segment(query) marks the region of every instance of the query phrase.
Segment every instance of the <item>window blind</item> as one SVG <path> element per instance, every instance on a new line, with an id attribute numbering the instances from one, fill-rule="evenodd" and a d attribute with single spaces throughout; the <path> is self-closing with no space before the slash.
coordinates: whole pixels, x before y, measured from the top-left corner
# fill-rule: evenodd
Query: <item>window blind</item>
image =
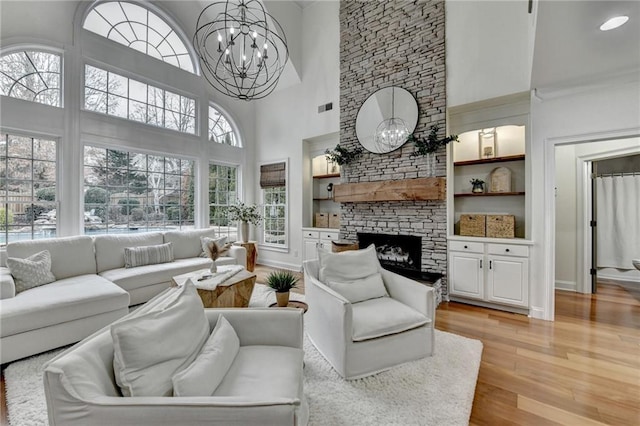
<path id="1" fill-rule="evenodd" d="M 260 185 L 262 189 L 269 188 L 285 186 L 286 184 L 286 162 L 281 162 L 279 163 L 267 164 L 260 166 Z"/>

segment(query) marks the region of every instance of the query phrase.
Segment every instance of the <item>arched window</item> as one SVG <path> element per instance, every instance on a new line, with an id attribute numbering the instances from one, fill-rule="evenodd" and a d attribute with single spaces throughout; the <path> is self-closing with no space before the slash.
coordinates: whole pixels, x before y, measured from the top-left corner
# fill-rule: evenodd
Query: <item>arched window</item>
<path id="1" fill-rule="evenodd" d="M 193 73 L 195 69 L 192 55 L 183 39 L 175 29 L 163 18 L 139 4 L 119 1 L 100 2 L 88 13 L 83 24 L 83 28 L 172 65 Z"/>
<path id="2" fill-rule="evenodd" d="M 33 50 L 24 50 L 3 54 L 0 58 L 0 91 L 2 95 L 58 107 L 61 107 L 61 56 L 58 54 Z"/>
<path id="3" fill-rule="evenodd" d="M 208 122 L 209 134 L 209 140 L 218 143 L 238 147 L 239 145 L 239 139 L 229 121 L 224 115 L 223 113 L 213 106 L 209 105 L 209 118 Z"/>

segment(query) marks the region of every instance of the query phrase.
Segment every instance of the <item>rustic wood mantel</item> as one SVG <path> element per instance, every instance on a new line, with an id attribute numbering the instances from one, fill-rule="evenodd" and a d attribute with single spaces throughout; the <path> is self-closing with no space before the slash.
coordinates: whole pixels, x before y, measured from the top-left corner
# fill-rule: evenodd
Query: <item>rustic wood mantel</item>
<path id="1" fill-rule="evenodd" d="M 355 183 L 334 185 L 334 201 L 339 202 L 366 202 L 418 200 L 444 200 L 446 196 L 446 179 L 443 177 L 431 177 L 427 178 L 422 178 Z"/>

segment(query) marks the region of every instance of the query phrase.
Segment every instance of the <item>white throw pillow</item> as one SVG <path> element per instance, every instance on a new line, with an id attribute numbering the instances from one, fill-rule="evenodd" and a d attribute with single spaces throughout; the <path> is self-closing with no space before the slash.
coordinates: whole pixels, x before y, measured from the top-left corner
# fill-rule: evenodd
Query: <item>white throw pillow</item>
<path id="1" fill-rule="evenodd" d="M 216 238 L 204 237 L 200 237 L 202 252 L 199 257 L 202 257 L 209 258 L 207 250 L 207 246 L 210 242 L 214 242 L 221 248 L 225 245 L 227 241 L 227 237 L 223 235 L 223 237 Z"/>
<path id="2" fill-rule="evenodd" d="M 172 262 L 174 261 L 172 242 L 163 244 L 146 246 L 132 247 L 125 247 L 124 250 L 125 268 L 129 268 L 148 265 Z"/>
<path id="3" fill-rule="evenodd" d="M 16 294 L 29 289 L 53 282 L 56 278 L 51 271 L 51 256 L 49 250 L 44 250 L 23 259 L 19 258 L 8 257 L 6 263 L 15 281 L 15 290 Z"/>
<path id="4" fill-rule="evenodd" d="M 380 273 L 377 273 L 362 279 L 350 281 L 328 281 L 326 284 L 331 288 L 347 299 L 350 303 L 355 303 L 371 299 L 388 296 L 388 292 L 387 291 Z"/>
<path id="5" fill-rule="evenodd" d="M 214 329 L 199 355 L 191 365 L 173 376 L 174 396 L 211 396 L 222 381 L 232 364 L 239 350 L 240 344 L 237 334 L 227 319 L 220 315 Z"/>
<path id="6" fill-rule="evenodd" d="M 210 333 L 209 323 L 205 315 L 203 305 L 195 287 L 190 283 L 185 283 L 176 299 L 162 310 L 152 311 L 141 316 L 117 322 L 110 327 L 114 346 L 114 373 L 116 380 L 124 396 L 171 396 L 173 387 L 171 379 L 175 373 L 190 365 L 199 353 Z"/>
<path id="7" fill-rule="evenodd" d="M 331 281 L 336 282 L 341 282 L 352 281 L 368 277 L 379 272 L 381 268 L 379 263 L 374 245 L 373 244 L 365 249 L 360 250 L 346 251 L 338 253 L 334 253 L 320 249 L 318 250 L 319 260 L 319 280 L 324 283 Z"/>

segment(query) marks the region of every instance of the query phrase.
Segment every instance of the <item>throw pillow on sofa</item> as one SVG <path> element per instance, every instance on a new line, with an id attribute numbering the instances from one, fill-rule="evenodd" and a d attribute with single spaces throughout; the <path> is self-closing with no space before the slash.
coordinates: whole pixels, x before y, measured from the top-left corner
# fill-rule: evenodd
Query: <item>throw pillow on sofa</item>
<path id="1" fill-rule="evenodd" d="M 123 396 L 171 396 L 173 391 L 172 378 L 175 373 L 184 369 L 194 361 L 210 334 L 209 323 L 205 315 L 203 305 L 195 287 L 191 283 L 187 283 L 180 288 L 178 296 L 163 309 L 151 312 L 115 323 L 110 327 L 114 346 L 114 374 Z"/>
<path id="2" fill-rule="evenodd" d="M 355 303 L 367 300 L 388 296 L 387 291 L 380 273 L 377 273 L 361 279 L 350 281 L 329 281 L 325 284 L 344 297 L 351 303 Z"/>
<path id="3" fill-rule="evenodd" d="M 239 339 L 235 331 L 227 319 L 220 315 L 214 329 L 197 358 L 190 366 L 174 375 L 172 379 L 174 391 L 174 396 L 211 396 L 222 381 L 235 359 L 240 347 Z"/>
<path id="4" fill-rule="evenodd" d="M 125 247 L 124 250 L 125 268 L 172 262 L 174 261 L 172 242 L 163 244 L 146 246 L 132 247 Z"/>
<path id="5" fill-rule="evenodd" d="M 16 294 L 29 289 L 56 281 L 56 278 L 51 271 L 51 256 L 49 250 L 45 250 L 34 254 L 26 258 L 15 258 L 9 257 L 6 262 L 11 274 L 15 281 L 15 288 Z"/>
<path id="6" fill-rule="evenodd" d="M 217 238 L 213 238 L 201 236 L 200 238 L 202 250 L 202 252 L 199 257 L 202 257 L 209 258 L 207 246 L 212 242 L 213 242 L 220 248 L 221 248 L 225 245 L 227 241 L 227 237 L 225 236 Z"/>

